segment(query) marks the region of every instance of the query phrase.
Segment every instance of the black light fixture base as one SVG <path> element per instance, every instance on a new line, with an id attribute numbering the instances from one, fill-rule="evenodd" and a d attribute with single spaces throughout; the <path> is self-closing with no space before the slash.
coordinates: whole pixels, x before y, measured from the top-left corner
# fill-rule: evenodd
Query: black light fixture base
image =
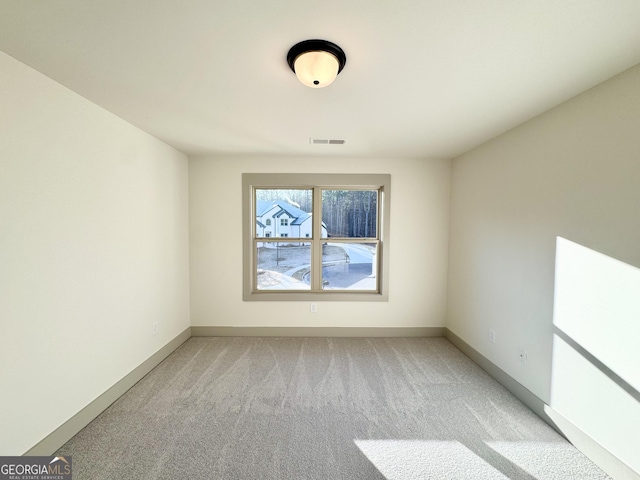
<path id="1" fill-rule="evenodd" d="M 346 64 L 346 56 L 343 50 L 337 45 L 329 41 L 317 39 L 307 40 L 298 43 L 290 49 L 287 55 L 287 61 L 291 69 L 295 74 L 295 60 L 301 55 L 307 52 L 316 51 L 324 51 L 332 54 L 337 58 L 339 66 L 338 73 L 340 73 Z"/>

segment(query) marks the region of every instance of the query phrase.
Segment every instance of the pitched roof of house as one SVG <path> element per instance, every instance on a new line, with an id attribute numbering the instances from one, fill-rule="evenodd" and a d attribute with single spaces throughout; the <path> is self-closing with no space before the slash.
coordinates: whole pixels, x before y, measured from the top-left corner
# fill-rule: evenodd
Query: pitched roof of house
<path id="1" fill-rule="evenodd" d="M 274 207 L 280 208 L 280 211 L 274 216 L 281 216 L 282 214 L 287 213 L 289 217 L 294 218 L 293 225 L 299 225 L 309 218 L 311 215 L 283 200 L 271 200 L 273 201 L 258 200 L 256 207 L 258 217 L 262 216 Z"/>

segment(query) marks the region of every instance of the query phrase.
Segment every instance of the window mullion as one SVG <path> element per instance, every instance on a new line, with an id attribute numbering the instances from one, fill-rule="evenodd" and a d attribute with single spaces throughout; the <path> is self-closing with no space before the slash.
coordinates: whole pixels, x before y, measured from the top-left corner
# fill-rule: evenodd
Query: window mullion
<path id="1" fill-rule="evenodd" d="M 322 200 L 321 189 L 318 187 L 313 187 L 313 212 L 312 219 L 313 223 L 312 236 L 312 257 L 311 276 L 312 280 L 311 287 L 312 291 L 322 291 Z"/>

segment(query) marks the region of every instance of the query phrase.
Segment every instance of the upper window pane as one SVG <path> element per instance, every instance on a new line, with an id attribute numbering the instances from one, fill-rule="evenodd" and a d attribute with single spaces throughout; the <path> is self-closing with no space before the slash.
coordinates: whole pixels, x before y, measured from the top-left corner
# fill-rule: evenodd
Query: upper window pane
<path id="1" fill-rule="evenodd" d="M 327 228 L 329 237 L 356 238 L 377 238 L 378 190 L 322 190 L 322 214 L 323 222 Z"/>
<path id="2" fill-rule="evenodd" d="M 313 194 L 311 189 L 255 189 L 255 196 L 256 227 L 255 234 L 256 238 L 283 237 L 308 238 L 312 236 L 312 229 L 313 225 L 311 213 L 313 206 Z"/>

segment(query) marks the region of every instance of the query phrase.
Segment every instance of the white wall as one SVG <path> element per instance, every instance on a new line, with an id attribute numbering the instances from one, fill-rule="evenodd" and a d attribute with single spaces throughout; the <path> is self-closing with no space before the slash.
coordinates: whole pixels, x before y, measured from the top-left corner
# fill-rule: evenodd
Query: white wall
<path id="1" fill-rule="evenodd" d="M 0 235 L 0 455 L 23 454 L 189 326 L 188 221 L 188 164 L 185 156 L 0 51 Z M 152 322 L 159 322 L 159 333 L 152 337 Z"/>
<path id="2" fill-rule="evenodd" d="M 292 159 L 232 157 L 189 159 L 190 205 L 191 306 L 192 326 L 370 327 L 443 327 L 445 315 L 450 181 L 450 161 L 432 160 L 301 158 Z M 391 184 L 389 302 L 320 302 L 317 313 L 311 314 L 307 302 L 242 302 L 242 236 L 241 173 L 387 173 L 391 174 Z"/>
<path id="3" fill-rule="evenodd" d="M 640 66 L 637 66 L 454 160 L 452 172 L 451 227 L 448 314 L 448 327 L 548 404 L 552 396 L 551 387 L 554 285 L 554 263 L 556 235 L 635 266 L 640 266 L 640 134 Z M 611 392 L 584 392 L 576 385 L 574 402 L 592 402 L 591 415 L 624 415 L 624 407 L 602 401 Z M 585 430 L 592 426 L 594 419 L 586 415 L 574 421 Z M 609 335 L 616 333 L 616 322 L 603 322 L 599 327 Z M 528 364 L 518 362 L 518 348 L 528 351 Z M 496 344 L 488 342 L 489 328 L 496 330 Z M 604 445 L 615 454 L 618 445 Z M 624 442 L 625 432 L 619 432 L 618 442 Z"/>

